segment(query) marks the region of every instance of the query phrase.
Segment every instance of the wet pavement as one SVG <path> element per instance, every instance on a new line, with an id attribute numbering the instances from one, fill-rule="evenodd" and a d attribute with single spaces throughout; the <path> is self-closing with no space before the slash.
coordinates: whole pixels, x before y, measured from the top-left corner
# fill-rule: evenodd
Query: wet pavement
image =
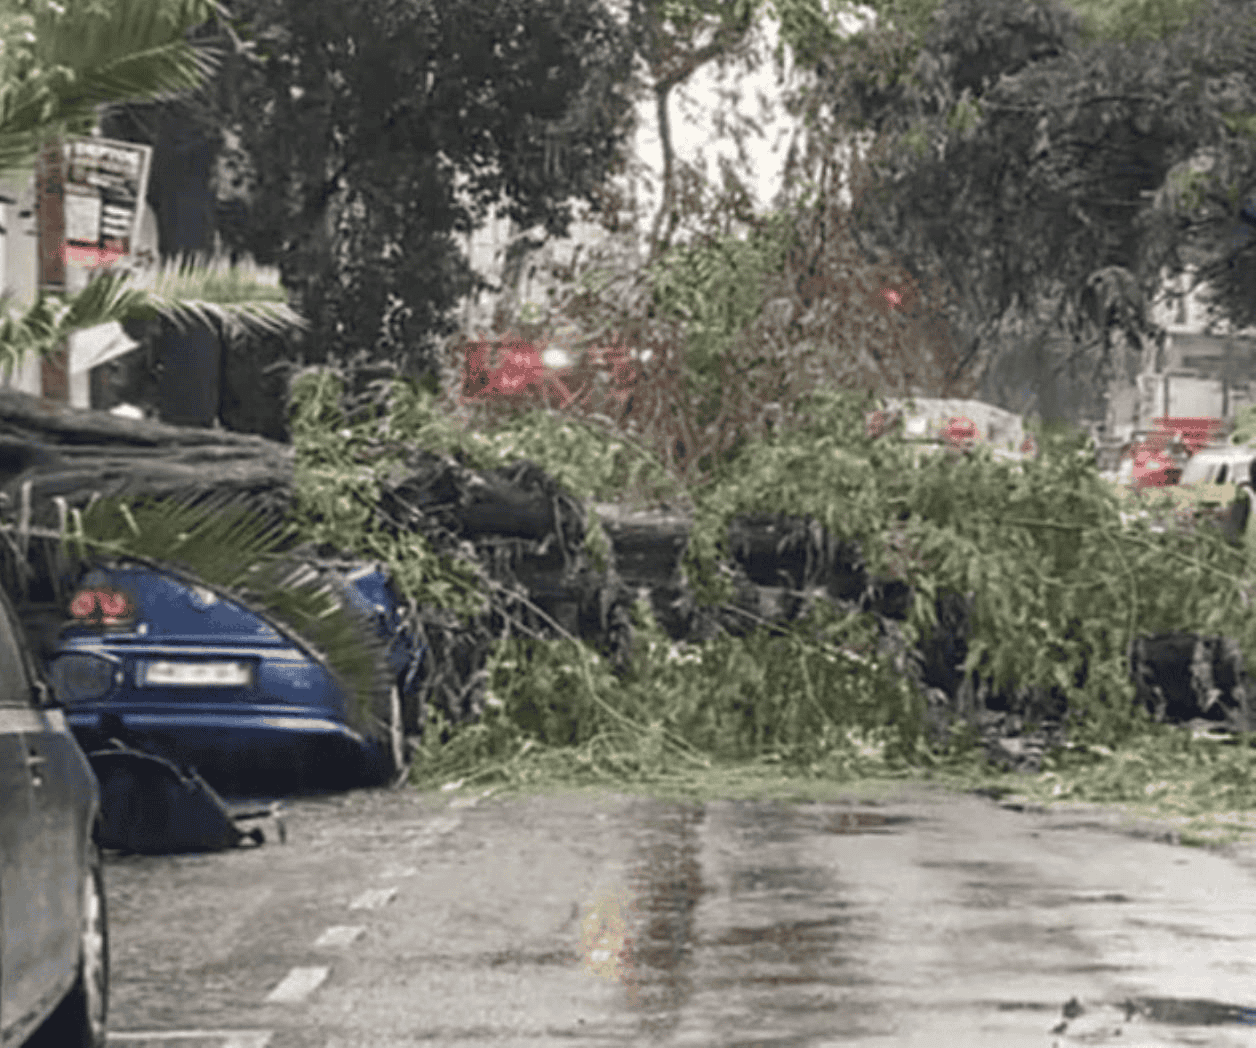
<path id="1" fill-rule="evenodd" d="M 1219 856 L 1000 809 L 976 797 L 932 797 L 879 805 L 772 805 L 726 802 L 652 813 L 631 886 L 643 948 L 627 943 L 626 995 L 640 1013 L 641 1039 L 676 1045 L 778 1046 L 871 1045 L 1256 1045 L 1256 887 L 1248 873 Z"/>
<path id="2" fill-rule="evenodd" d="M 1220 854 L 1139 838 L 1059 813 L 1014 812 L 984 798 L 898 787 L 874 800 L 691 803 L 584 793 L 449 806 L 449 798 L 377 791 L 292 806 L 287 845 L 199 858 L 116 858 L 108 869 L 115 945 L 114 1037 L 163 1048 L 152 1032 L 237 1029 L 257 1038 L 200 1042 L 285 1048 L 412 1045 L 654 1045 L 787 1048 L 947 1046 L 1256 1045 L 1256 865 L 1247 854 Z M 290 970 L 314 987 L 295 1005 L 273 989 Z"/>

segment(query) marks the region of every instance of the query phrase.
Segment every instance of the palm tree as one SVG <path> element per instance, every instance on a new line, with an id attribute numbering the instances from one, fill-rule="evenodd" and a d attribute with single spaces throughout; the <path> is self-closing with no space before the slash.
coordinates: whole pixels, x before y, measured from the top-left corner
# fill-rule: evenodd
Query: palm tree
<path id="1" fill-rule="evenodd" d="M 100 108 L 113 103 L 164 99 L 199 87 L 217 66 L 214 50 L 188 41 L 189 30 L 226 14 L 215 0 L 5 0 L 0 9 L 0 175 L 29 174 L 42 148 L 68 135 L 85 133 L 94 128 Z M 28 309 L 18 310 L 11 301 L 0 300 L 0 366 L 16 367 L 27 354 L 50 355 L 69 334 L 102 324 L 161 315 L 179 326 L 197 321 L 220 326 L 228 335 L 244 330 L 280 332 L 305 325 L 303 319 L 289 307 L 276 270 L 210 256 L 176 260 L 148 270 L 118 267 L 97 275 L 84 290 L 72 295 L 42 292 Z"/>

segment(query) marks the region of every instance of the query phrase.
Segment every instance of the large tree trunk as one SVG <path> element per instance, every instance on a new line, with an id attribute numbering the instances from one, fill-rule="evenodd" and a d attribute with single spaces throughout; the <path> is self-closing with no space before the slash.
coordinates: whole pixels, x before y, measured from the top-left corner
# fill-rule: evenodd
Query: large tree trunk
<path id="1" fill-rule="evenodd" d="M 153 421 L 119 418 L 103 412 L 75 408 L 9 390 L 0 390 L 0 492 L 13 506 L 26 502 L 29 522 L 47 527 L 58 521 L 50 501 L 61 496 L 72 506 L 80 505 L 94 495 L 171 496 L 234 490 L 255 494 L 259 507 L 279 508 L 289 500 L 294 473 L 294 449 L 259 437 L 219 430 L 179 427 Z"/>

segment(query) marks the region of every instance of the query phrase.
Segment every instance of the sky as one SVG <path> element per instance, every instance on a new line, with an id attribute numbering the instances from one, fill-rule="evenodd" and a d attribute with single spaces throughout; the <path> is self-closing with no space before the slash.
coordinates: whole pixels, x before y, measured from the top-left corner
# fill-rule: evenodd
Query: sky
<path id="1" fill-rule="evenodd" d="M 714 116 L 721 108 L 733 110 L 759 124 L 764 133 L 747 141 L 747 157 L 751 171 L 747 184 L 754 190 L 759 210 L 767 210 L 782 187 L 783 166 L 795 123 L 783 110 L 780 101 L 783 88 L 777 68 L 770 57 L 778 42 L 778 22 L 769 16 L 763 23 L 762 53 L 766 59 L 756 70 L 734 69 L 721 73 L 714 62 L 700 68 L 672 94 L 670 113 L 673 145 L 677 157 L 691 163 L 705 155 L 711 177 L 718 175 L 717 156 L 736 157 L 736 147 L 717 132 Z M 652 100 L 643 106 L 635 147 L 638 158 L 653 172 L 656 180 L 662 169 L 662 155 Z M 860 25 L 860 15 L 843 16 L 844 22 L 852 31 Z M 726 95 L 734 86 L 741 94 L 740 102 L 732 106 Z M 656 193 L 647 212 L 651 214 L 658 203 Z M 864 7 L 865 17 L 873 13 Z"/>
<path id="2" fill-rule="evenodd" d="M 781 97 L 791 69 L 779 70 L 771 55 L 778 42 L 778 22 L 769 15 L 761 24 L 758 50 L 763 59 L 753 72 L 740 63 L 722 73 L 714 61 L 696 70 L 688 80 L 672 92 L 669 111 L 674 151 L 678 159 L 696 165 L 705 157 L 707 176 L 715 180 L 719 175 L 718 157 L 736 158 L 736 147 L 729 137 L 720 133 L 717 117 L 734 113 L 757 124 L 762 133 L 749 135 L 745 141 L 747 168 L 740 172 L 755 200 L 756 211 L 767 212 L 782 187 L 785 158 L 796 123 L 782 110 Z M 653 97 L 640 102 L 638 126 L 631 152 L 651 183 L 637 182 L 638 204 L 643 221 L 642 248 L 658 204 L 662 157 Z M 472 237 L 471 263 L 488 276 L 495 267 L 489 260 L 500 253 L 509 230 L 490 226 Z M 555 346 L 547 352 L 546 364 L 562 367 L 568 362 L 566 354 Z M 852 31 L 860 25 L 860 15 L 851 15 L 843 19 Z M 872 16 L 871 10 L 863 8 L 864 17 Z M 584 235 L 599 236 L 596 229 Z"/>

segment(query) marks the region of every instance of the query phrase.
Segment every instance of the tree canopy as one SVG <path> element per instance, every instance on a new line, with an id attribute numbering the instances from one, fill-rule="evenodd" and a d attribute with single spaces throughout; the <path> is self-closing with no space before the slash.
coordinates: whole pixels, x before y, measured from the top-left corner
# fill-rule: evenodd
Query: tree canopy
<path id="1" fill-rule="evenodd" d="M 624 88 L 632 55 L 624 28 L 598 0 L 479 0 L 340 3 L 329 0 L 234 0 L 231 7 L 233 44 L 224 62 L 216 105 L 222 136 L 219 227 L 225 242 L 279 267 L 312 323 L 305 354 L 314 359 L 364 348 L 431 366 L 433 339 L 452 332 L 451 310 L 482 283 L 468 264 L 459 241 L 495 209 L 525 228 L 539 225 L 552 235 L 567 232 L 573 198 L 590 200 L 621 158 L 619 148 L 631 105 Z"/>
<path id="2" fill-rule="evenodd" d="M 913 6 L 897 25 L 889 19 L 816 54 L 814 75 L 793 100 L 798 112 L 811 118 L 812 138 L 794 177 L 820 170 L 838 144 L 864 134 L 864 164 L 856 170 L 856 233 L 869 254 L 897 254 L 917 278 L 941 279 L 950 287 L 949 317 L 971 365 L 988 377 L 1008 351 L 1010 330 L 1029 335 L 1017 344 L 1040 344 L 1049 330 L 1070 335 L 1075 348 L 1059 366 L 1072 369 L 1085 360 L 1087 374 L 1102 381 L 1119 366 L 1122 346 L 1138 351 L 1155 338 L 1146 307 L 1166 275 L 1194 261 L 1211 282 L 1220 312 L 1239 326 L 1253 321 L 1250 201 L 1256 182 L 1249 123 L 1256 108 L 1256 21 L 1249 6 L 1229 0 L 1152 4 L 1058 3 L 1053 0 L 947 0 L 928 11 Z M 872 4 L 892 18 L 900 4 Z"/>

